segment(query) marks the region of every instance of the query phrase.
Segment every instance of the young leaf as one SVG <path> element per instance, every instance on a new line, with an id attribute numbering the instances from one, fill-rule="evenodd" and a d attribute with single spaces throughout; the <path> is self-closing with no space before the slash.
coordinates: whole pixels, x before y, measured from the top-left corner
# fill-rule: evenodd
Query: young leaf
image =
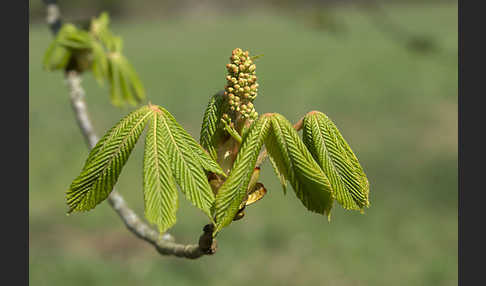
<path id="1" fill-rule="evenodd" d="M 95 78 L 100 85 L 104 84 L 103 83 L 104 78 L 107 76 L 108 72 L 108 60 L 105 52 L 103 47 L 100 43 L 96 42 L 92 42 L 92 52 L 93 56 L 92 71 Z"/>
<path id="2" fill-rule="evenodd" d="M 194 154 L 194 156 L 199 162 L 203 169 L 226 177 L 226 175 L 216 161 L 211 157 L 209 155 L 197 142 L 190 134 L 186 132 L 170 113 L 168 113 L 168 119 L 171 120 L 174 127 L 180 135 L 183 140 L 189 145 Z"/>
<path id="3" fill-rule="evenodd" d="M 128 78 L 124 68 L 122 64 L 119 67 L 119 71 L 120 80 L 119 78 L 120 84 L 120 89 L 123 96 L 124 100 L 133 106 L 137 105 L 137 101 L 136 99 L 132 93 L 132 90 L 129 82 L 129 78 Z"/>
<path id="4" fill-rule="evenodd" d="M 148 221 L 157 225 L 161 234 L 165 231 L 176 223 L 176 213 L 178 205 L 177 187 L 172 174 L 169 162 L 169 158 L 165 151 L 161 129 L 158 127 L 163 124 L 160 113 L 155 111 L 150 115 L 151 119 L 146 137 L 144 155 L 144 164 L 143 168 L 144 178 L 143 182 L 144 188 L 145 215 Z"/>
<path id="5" fill-rule="evenodd" d="M 118 177 L 132 150 L 140 136 L 145 126 L 146 121 L 150 113 L 149 107 L 143 107 L 126 116 L 100 140 L 90 153 L 81 173 L 72 183 L 66 195 L 67 203 L 69 207 L 69 213 L 73 211 L 86 211 L 92 209 L 98 204 L 108 197 L 117 181 Z"/>
<path id="6" fill-rule="evenodd" d="M 123 103 L 121 95 L 119 76 L 120 73 L 118 65 L 116 61 L 115 61 L 110 57 L 109 56 L 108 65 L 109 69 L 108 70 L 108 75 L 110 83 L 110 98 L 113 105 L 117 106 L 121 106 Z"/>
<path id="7" fill-rule="evenodd" d="M 271 156 L 269 156 L 270 161 L 272 166 L 275 173 L 278 178 L 283 190 L 284 194 L 285 195 L 286 195 L 287 189 L 287 180 L 285 176 L 280 170 L 285 169 L 284 165 L 279 167 L 277 164 L 277 161 Z M 266 146 L 271 145 L 276 146 L 274 141 L 275 141 L 274 137 L 268 137 L 265 143 Z M 276 157 L 280 154 L 276 151 L 273 152 Z M 283 158 L 279 159 L 279 162 L 283 162 Z M 276 148 L 278 147 L 273 147 Z"/>
<path id="8" fill-rule="evenodd" d="M 117 60 L 119 64 L 120 71 L 123 75 L 125 79 L 126 85 L 126 89 L 128 93 L 127 95 L 129 98 L 128 100 L 135 104 L 142 101 L 145 97 L 145 91 L 141 81 L 138 76 L 131 64 L 128 61 L 122 54 L 119 54 Z"/>
<path id="9" fill-rule="evenodd" d="M 183 135 L 181 131 L 182 128 L 178 125 L 173 116 L 166 110 L 159 106 L 152 106 L 152 108 L 156 108 L 161 120 L 160 126 L 158 127 L 161 131 L 164 146 L 165 146 L 172 172 L 183 193 L 195 206 L 199 208 L 211 218 L 210 210 L 214 201 L 214 195 L 210 186 L 203 168 L 200 163 L 199 157 L 194 152 L 192 148 L 186 140 L 186 136 Z"/>
<path id="10" fill-rule="evenodd" d="M 202 147 L 206 150 L 213 159 L 213 160 L 217 160 L 217 152 L 216 148 L 217 142 L 221 135 L 222 131 L 220 127 L 221 125 L 220 118 L 221 120 L 222 112 L 221 107 L 223 103 L 223 97 L 220 93 L 216 93 L 210 100 L 204 114 L 202 125 L 200 133 L 200 143 Z"/>
<path id="11" fill-rule="evenodd" d="M 290 122 L 287 121 L 282 115 L 274 114 L 271 121 L 272 125 L 272 130 L 265 143 L 270 156 L 274 159 L 277 166 L 280 172 L 291 184 L 297 196 L 308 210 L 326 215 L 330 220 L 330 213 L 333 204 L 332 191 L 331 186 L 328 179 L 314 160 Z"/>
<path id="12" fill-rule="evenodd" d="M 356 157 L 332 121 L 324 114 L 316 111 L 315 111 L 309 113 L 304 117 L 303 130 L 303 136 L 304 142 L 322 169 L 328 175 L 336 199 L 344 208 L 349 209 L 360 210 L 365 206 L 369 206 L 368 196 L 369 190 L 368 181 Z"/>
<path id="13" fill-rule="evenodd" d="M 246 195 L 251 177 L 253 173 L 258 155 L 266 137 L 270 129 L 270 116 L 263 116 L 253 123 L 243 141 L 240 149 L 238 153 L 232 169 L 228 177 L 218 191 L 215 203 L 215 216 L 217 224 L 214 234 L 218 232 L 224 227 L 230 224 L 238 211 L 239 207 Z"/>
<path id="14" fill-rule="evenodd" d="M 49 46 L 44 55 L 43 61 L 43 65 L 44 69 L 51 71 L 52 70 L 63 69 L 68 63 L 71 56 L 71 52 L 67 49 L 57 44 L 54 40 Z"/>

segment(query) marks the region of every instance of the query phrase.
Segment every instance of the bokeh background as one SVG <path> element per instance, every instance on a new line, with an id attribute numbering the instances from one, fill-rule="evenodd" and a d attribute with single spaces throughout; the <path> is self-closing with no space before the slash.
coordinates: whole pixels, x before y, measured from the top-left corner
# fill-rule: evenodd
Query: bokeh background
<path id="1" fill-rule="evenodd" d="M 457 1 L 389 1 L 385 3 L 366 1 L 127 1 L 59 1 L 64 21 L 83 21 L 107 9 L 113 18 L 112 30 L 123 37 L 125 53 L 141 76 L 150 101 L 166 108 L 198 140 L 201 118 L 210 95 L 223 88 L 226 64 L 232 49 L 239 47 L 264 56 L 256 62 L 261 91 L 255 102 L 258 113 L 278 112 L 295 122 L 309 110 L 320 110 L 332 118 L 357 155 L 370 181 L 371 206 L 364 215 L 344 210 L 336 204 L 331 224 L 324 217 L 306 211 L 290 190 L 285 197 L 269 163 L 265 163 L 262 179 L 269 192 L 263 200 L 249 208 L 244 219 L 233 224 L 218 236 L 218 254 L 193 261 L 160 256 L 151 246 L 130 233 L 105 202 L 89 213 L 66 216 L 64 193 L 81 168 L 88 151 L 74 119 L 62 73 L 44 71 L 41 66 L 42 56 L 52 38 L 44 21 L 45 11 L 41 0 L 30 0 L 29 98 L 30 134 L 29 187 L 29 279 L 32 285 L 373 285 L 457 285 L 458 200 L 457 187 L 457 105 L 458 83 L 457 50 Z M 100 135 L 133 108 L 117 109 L 109 104 L 108 86 L 100 87 L 88 73 L 83 80 L 90 113 Z M 143 215 L 142 176 L 143 141 L 134 151 L 119 179 L 118 190 L 139 214 Z M 182 199 L 177 224 L 170 232 L 182 243 L 196 243 L 206 219 L 202 213 Z"/>

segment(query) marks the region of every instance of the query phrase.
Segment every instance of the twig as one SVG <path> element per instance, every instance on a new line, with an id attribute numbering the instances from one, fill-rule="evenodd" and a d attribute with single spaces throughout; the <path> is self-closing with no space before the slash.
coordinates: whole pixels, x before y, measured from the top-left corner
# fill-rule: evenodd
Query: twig
<path id="1" fill-rule="evenodd" d="M 122 196 L 114 189 L 108 198 L 108 202 L 122 220 L 128 229 L 138 237 L 153 245 L 160 254 L 195 259 L 205 255 L 214 254 L 216 250 L 216 242 L 212 236 L 214 226 L 210 223 L 203 228 L 203 233 L 200 237 L 198 244 L 193 244 L 187 245 L 176 243 L 174 237 L 167 233 L 162 235 L 142 221 L 133 210 L 129 208 Z M 89 148 L 93 148 L 98 141 L 98 137 L 95 132 L 87 111 L 87 107 L 84 100 L 85 92 L 81 84 L 81 76 L 76 70 L 66 71 L 66 79 L 70 94 L 71 104 L 79 127 Z M 54 36 L 61 26 L 61 21 L 59 9 L 55 0 L 43 0 L 47 6 L 48 14 L 47 21 Z"/>
<path id="2" fill-rule="evenodd" d="M 53 34 L 56 35 L 62 25 L 62 23 L 60 15 L 60 10 L 56 0 L 42 0 L 45 4 L 47 9 L 47 13 L 46 20 Z"/>

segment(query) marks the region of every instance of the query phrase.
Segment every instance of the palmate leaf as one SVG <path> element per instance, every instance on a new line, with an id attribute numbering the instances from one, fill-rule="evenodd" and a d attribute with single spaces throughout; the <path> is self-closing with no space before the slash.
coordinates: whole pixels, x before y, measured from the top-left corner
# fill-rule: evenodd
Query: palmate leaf
<path id="1" fill-rule="evenodd" d="M 216 228 L 214 234 L 215 235 L 224 227 L 230 224 L 238 211 L 240 205 L 245 197 L 251 177 L 253 173 L 257 158 L 265 138 L 270 130 L 270 116 L 264 115 L 254 122 L 246 135 L 243 139 L 241 147 L 238 153 L 232 169 L 228 177 L 218 191 L 215 202 L 215 208 Z"/>
<path id="2" fill-rule="evenodd" d="M 213 160 L 217 160 L 217 151 L 215 146 L 217 146 L 217 142 L 222 133 L 222 130 L 220 120 L 222 116 L 222 111 L 223 97 L 220 93 L 216 93 L 218 94 L 213 95 L 210 100 L 204 114 L 200 134 L 200 143 L 203 148 L 207 151 Z"/>
<path id="3" fill-rule="evenodd" d="M 80 175 L 74 180 L 66 194 L 67 203 L 69 207 L 68 213 L 75 211 L 86 211 L 92 209 L 98 204 L 108 197 L 112 190 L 121 172 L 121 171 L 144 128 L 147 120 L 151 112 L 149 108 L 145 106 L 131 113 L 124 118 L 101 139 L 91 151 L 82 170 Z"/>
<path id="4" fill-rule="evenodd" d="M 159 112 L 152 112 L 145 143 L 143 172 L 144 176 L 143 184 L 144 188 L 145 215 L 148 221 L 157 225 L 161 234 L 176 223 L 176 213 L 178 206 L 177 186 L 173 177 L 169 161 L 169 157 L 166 152 L 163 139 L 163 135 L 159 127 L 163 124 L 161 116 Z"/>
<path id="5" fill-rule="evenodd" d="M 110 98 L 112 104 L 119 107 L 123 106 L 127 103 L 134 106 L 145 99 L 145 90 L 141 81 L 135 70 L 122 53 L 123 42 L 121 38 L 112 34 L 108 28 L 109 18 L 106 13 L 102 13 L 99 17 L 92 20 L 89 31 L 77 27 L 71 24 L 64 24 L 54 40 L 47 49 L 43 59 L 43 65 L 46 70 L 67 69 L 73 69 L 81 72 L 91 69 L 95 78 L 100 85 L 107 79 L 110 87 Z"/>
<path id="6" fill-rule="evenodd" d="M 368 181 L 356 157 L 349 146 L 344 139 L 333 122 L 324 114 L 316 111 L 315 111 L 309 113 L 304 117 L 303 128 L 303 139 L 305 144 L 328 177 L 332 187 L 334 196 L 339 203 L 346 209 L 360 210 L 365 206 L 369 205 L 368 197 L 369 189 Z"/>
<path id="7" fill-rule="evenodd" d="M 332 190 L 328 179 L 326 175 L 314 160 L 290 122 L 288 122 L 281 114 L 273 114 L 271 122 L 272 129 L 265 143 L 270 156 L 272 157 L 279 171 L 291 184 L 296 195 L 308 210 L 325 215 L 330 219 L 330 213 L 333 205 Z"/>
<path id="8" fill-rule="evenodd" d="M 161 119 L 161 123 L 159 127 L 163 140 L 162 141 L 165 147 L 166 152 L 168 156 L 173 176 L 188 200 L 200 209 L 212 219 L 210 211 L 214 201 L 214 194 L 209 184 L 198 154 L 194 150 L 190 143 L 188 143 L 187 138 L 190 137 L 185 130 L 181 128 L 170 113 L 160 106 L 153 106 Z"/>

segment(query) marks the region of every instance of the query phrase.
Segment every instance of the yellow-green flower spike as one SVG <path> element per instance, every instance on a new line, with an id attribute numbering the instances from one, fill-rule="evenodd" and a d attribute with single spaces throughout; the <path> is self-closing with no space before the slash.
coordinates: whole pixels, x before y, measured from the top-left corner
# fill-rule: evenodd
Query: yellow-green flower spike
<path id="1" fill-rule="evenodd" d="M 226 100 L 230 106 L 230 110 L 240 114 L 242 118 L 256 119 L 258 115 L 255 110 L 252 101 L 256 98 L 258 90 L 258 83 L 256 83 L 257 78 L 255 74 L 256 67 L 251 58 L 248 51 L 244 51 L 239 48 L 237 48 L 232 51 L 232 55 L 230 58 L 230 63 L 226 65 L 228 73 L 226 77 L 227 83 L 225 87 L 225 92 Z"/>

